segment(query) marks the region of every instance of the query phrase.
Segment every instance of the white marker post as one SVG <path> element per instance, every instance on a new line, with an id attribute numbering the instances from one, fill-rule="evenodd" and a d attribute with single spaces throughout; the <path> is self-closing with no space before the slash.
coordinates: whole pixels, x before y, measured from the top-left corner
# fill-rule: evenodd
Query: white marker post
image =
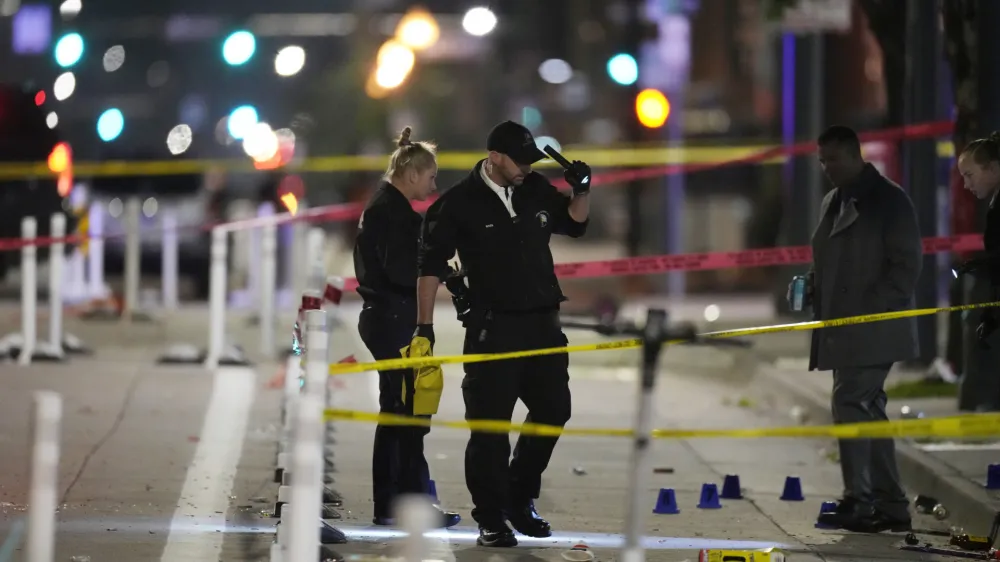
<path id="1" fill-rule="evenodd" d="M 124 212 L 125 226 L 124 279 L 124 303 L 123 320 L 132 321 L 137 311 L 139 294 L 141 255 L 140 232 L 141 203 L 138 197 L 131 197 L 126 200 Z"/>
<path id="2" fill-rule="evenodd" d="M 429 541 L 425 539 L 425 534 L 433 529 L 436 514 L 429 498 L 425 496 L 416 494 L 409 494 L 399 498 L 396 510 L 396 518 L 406 535 L 403 545 L 402 559 L 406 562 L 422 562 L 432 558 Z"/>
<path id="3" fill-rule="evenodd" d="M 162 261 L 161 278 L 162 306 L 167 311 L 175 311 L 178 306 L 178 279 L 179 273 L 178 262 L 179 258 L 178 249 L 178 221 L 175 211 L 171 209 L 164 209 L 161 220 L 162 230 L 162 248 L 161 255 Z"/>
<path id="4" fill-rule="evenodd" d="M 22 307 L 22 339 L 18 362 L 22 366 L 30 365 L 35 351 L 37 334 L 37 248 L 35 244 L 37 235 L 37 220 L 33 217 L 25 217 L 22 221 L 21 229 L 23 245 L 21 253 L 21 275 L 22 289 L 21 293 Z"/>
<path id="5" fill-rule="evenodd" d="M 228 231 L 222 226 L 217 226 L 212 229 L 212 237 L 210 251 L 211 260 L 210 271 L 210 302 L 209 339 L 206 360 L 206 367 L 213 369 L 217 367 L 223 351 L 225 335 L 227 288 L 227 239 Z"/>
<path id="6" fill-rule="evenodd" d="M 259 301 L 260 342 L 261 350 L 265 357 L 270 359 L 276 350 L 275 336 L 276 274 L 277 227 L 273 224 L 267 224 L 261 228 L 261 254 L 255 259 L 260 266 L 257 282 L 260 288 Z"/>
<path id="7" fill-rule="evenodd" d="M 49 250 L 49 342 L 52 348 L 52 352 L 58 356 L 63 355 L 63 313 L 64 297 L 63 293 L 64 279 L 65 243 L 63 239 L 66 235 L 66 216 L 60 212 L 52 215 L 50 226 L 50 234 L 55 240 Z"/>
<path id="8" fill-rule="evenodd" d="M 88 249 L 88 268 L 89 296 L 93 299 L 100 299 L 105 297 L 104 276 L 104 253 L 103 226 L 105 214 L 105 209 L 100 203 L 91 203 L 88 222 L 88 234 L 89 238 Z"/>
<path id="9" fill-rule="evenodd" d="M 323 482 L 323 468 L 325 385 L 328 371 L 326 317 L 322 310 L 310 310 L 305 313 L 306 319 L 306 381 L 297 407 L 296 424 L 294 434 L 292 474 L 288 560 L 319 560 L 321 544 L 321 535 L 319 518 L 322 508 Z"/>
<path id="10" fill-rule="evenodd" d="M 31 481 L 30 483 L 26 551 L 26 562 L 53 562 L 55 550 L 55 538 L 58 474 L 60 451 L 60 428 L 63 409 L 62 397 L 55 392 L 43 391 L 35 393 L 32 422 Z"/>

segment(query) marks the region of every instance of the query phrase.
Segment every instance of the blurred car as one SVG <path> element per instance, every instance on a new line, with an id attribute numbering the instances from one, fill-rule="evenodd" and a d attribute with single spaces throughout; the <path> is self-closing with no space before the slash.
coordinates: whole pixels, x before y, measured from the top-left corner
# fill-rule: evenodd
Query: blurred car
<path id="1" fill-rule="evenodd" d="M 102 231 L 104 239 L 104 268 L 107 275 L 119 275 L 124 273 L 126 204 L 132 197 L 140 201 L 140 274 L 159 277 L 162 273 L 164 216 L 173 215 L 177 228 L 178 258 L 178 275 L 193 282 L 197 299 L 207 298 L 209 287 L 210 241 L 209 226 L 219 220 L 212 194 L 203 187 L 203 176 L 196 174 L 162 176 L 131 176 L 95 178 L 91 186 L 91 201 L 106 210 L 103 218 Z"/>
<path id="2" fill-rule="evenodd" d="M 28 92 L 13 84 L 0 84 L 0 164 L 11 163 L 23 164 L 45 162 L 60 139 L 57 130 L 47 127 L 44 110 L 35 102 L 35 92 Z M 38 237 L 47 237 L 50 232 L 50 221 L 53 214 L 67 211 L 66 199 L 58 193 L 55 177 L 47 176 L 42 177 L 0 178 L 0 239 L 19 239 L 21 235 L 21 223 L 24 217 L 32 216 L 37 219 Z M 17 269 L 20 264 L 20 251 L 0 251 L 0 278 L 6 274 L 8 269 Z M 72 232 L 76 226 L 76 218 L 67 213 L 67 232 Z M 41 246 L 38 250 L 38 260 L 48 260 L 48 246 Z"/>

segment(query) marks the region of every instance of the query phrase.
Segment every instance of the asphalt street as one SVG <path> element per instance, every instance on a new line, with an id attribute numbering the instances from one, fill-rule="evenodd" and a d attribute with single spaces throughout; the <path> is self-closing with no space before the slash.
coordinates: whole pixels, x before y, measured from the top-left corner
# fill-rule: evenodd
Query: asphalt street
<path id="1" fill-rule="evenodd" d="M 267 363 L 208 372 L 199 367 L 154 367 L 158 349 L 146 342 L 127 346 L 109 339 L 106 346 L 93 335 L 90 342 L 97 354 L 62 364 L 0 365 L 3 405 L 0 423 L 0 533 L 9 535 L 26 514 L 29 411 L 32 391 L 44 389 L 59 391 L 65 400 L 60 478 L 60 505 L 56 560 L 127 561 L 267 561 L 275 520 L 267 515 L 277 494 L 272 480 L 281 392 L 265 388 L 277 366 Z M 840 469 L 830 457 L 831 443 L 817 440 L 780 439 L 760 440 L 704 439 L 656 442 L 654 466 L 674 472 L 652 474 L 644 498 L 649 510 L 645 531 L 650 561 L 697 560 L 697 548 L 784 546 L 795 561 L 930 560 L 897 551 L 901 536 L 860 536 L 815 529 L 813 525 L 822 501 L 839 496 Z M 434 429 L 425 445 L 441 503 L 466 517 L 459 527 L 439 536 L 455 560 L 561 560 L 564 550 L 583 539 L 593 547 L 599 560 L 614 560 L 624 517 L 629 441 L 610 438 L 563 437 L 546 474 L 537 507 L 558 533 L 550 540 L 524 540 L 517 549 L 493 550 L 476 547 L 463 473 L 464 430 Z M 730 364 L 715 369 L 716 353 L 709 350 L 686 351 L 685 363 L 703 363 L 707 368 L 688 370 L 668 361 L 656 387 L 657 427 L 740 428 L 793 423 L 786 410 Z M 334 451 L 336 489 L 346 497 L 342 520 L 334 521 L 353 541 L 337 547 L 344 555 L 391 555 L 399 543 L 390 530 L 371 528 L 370 482 L 372 425 L 338 421 Z M 637 385 L 632 357 L 620 356 L 604 361 L 574 360 L 571 374 L 574 403 L 572 427 L 626 427 L 632 424 Z M 375 378 L 369 373 L 332 379 L 336 407 L 369 410 L 375 409 Z M 744 500 L 724 500 L 722 509 L 696 508 L 703 483 L 721 484 L 725 474 L 739 474 L 744 491 Z M 369 358 L 355 335 L 357 305 L 343 307 L 344 326 L 333 335 L 332 359 L 353 354 L 361 361 Z M 439 418 L 457 420 L 463 417 L 460 388 L 461 366 L 447 367 L 447 382 Z M 681 514 L 652 515 L 659 488 L 675 488 Z M 461 329 L 451 320 L 439 319 L 440 353 L 453 352 Z M 800 477 L 806 501 L 790 502 L 779 499 L 787 475 Z M 526 412 L 520 405 L 514 417 L 521 420 Z"/>

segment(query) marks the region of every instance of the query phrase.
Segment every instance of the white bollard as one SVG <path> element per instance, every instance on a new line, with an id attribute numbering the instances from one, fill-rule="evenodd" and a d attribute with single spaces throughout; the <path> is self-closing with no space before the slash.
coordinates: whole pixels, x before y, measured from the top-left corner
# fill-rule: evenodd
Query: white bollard
<path id="1" fill-rule="evenodd" d="M 305 394 L 321 397 L 325 397 L 325 391 L 329 377 L 329 369 L 327 327 L 327 319 L 325 310 L 317 308 L 305 311 L 306 328 L 305 367 L 305 383 L 304 388 Z"/>
<path id="2" fill-rule="evenodd" d="M 432 558 L 431 553 L 431 545 L 424 535 L 435 527 L 435 511 L 428 497 L 417 494 L 409 494 L 399 498 L 396 508 L 396 519 L 401 529 L 406 535 L 403 543 L 402 558 L 403 562 L 423 562 Z"/>
<path id="3" fill-rule="evenodd" d="M 63 307 L 64 303 L 63 292 L 65 243 L 62 239 L 66 236 L 66 216 L 60 212 L 52 215 L 50 226 L 51 237 L 55 239 L 49 250 L 49 342 L 55 355 L 63 355 Z"/>
<path id="4" fill-rule="evenodd" d="M 248 276 L 246 289 L 249 301 L 259 296 L 261 290 L 260 283 L 260 278 L 261 272 L 257 265 L 262 255 L 263 237 L 262 229 L 254 228 L 248 229 L 249 241 L 248 248 L 249 252 L 247 264 L 247 272 Z M 275 213 L 274 203 L 266 202 L 259 205 L 257 211 L 257 217 L 273 217 Z"/>
<path id="5" fill-rule="evenodd" d="M 223 226 L 217 226 L 212 229 L 212 237 L 210 250 L 211 262 L 210 269 L 209 336 L 208 349 L 205 363 L 207 368 L 213 369 L 217 367 L 222 354 L 225 343 L 225 338 L 227 287 L 227 238 L 228 232 Z"/>
<path id="6" fill-rule="evenodd" d="M 105 297 L 104 271 L 104 253 L 103 229 L 105 210 L 101 204 L 94 202 L 89 209 L 88 230 L 88 271 L 89 293 L 90 298 L 98 299 Z"/>
<path id="7" fill-rule="evenodd" d="M 28 506 L 28 519 L 26 548 L 27 562 L 50 562 L 54 561 L 58 475 L 60 451 L 60 428 L 63 409 L 62 397 L 55 392 L 43 391 L 35 393 L 32 423 L 31 479 Z"/>
<path id="8" fill-rule="evenodd" d="M 306 382 L 297 407 L 296 423 L 294 435 L 292 481 L 289 520 L 289 560 L 317 560 L 321 552 L 319 516 L 322 509 L 323 478 L 323 446 L 324 430 L 323 415 L 325 399 L 323 388 L 320 383 L 325 381 L 328 367 L 326 348 L 327 339 L 325 313 L 320 310 L 306 311 Z"/>
<path id="9" fill-rule="evenodd" d="M 259 314 L 260 340 L 261 351 L 269 358 L 276 352 L 275 334 L 276 276 L 277 227 L 271 223 L 261 228 L 261 251 L 257 261 L 260 265 L 258 283 L 260 288 L 259 301 Z"/>
<path id="10" fill-rule="evenodd" d="M 323 228 L 319 227 L 309 227 L 307 233 L 306 264 L 310 273 L 310 283 L 317 281 L 321 283 L 325 276 L 326 266 L 325 253 L 326 234 Z M 315 277 L 318 271 L 318 278 Z M 311 284 L 309 288 L 313 288 Z"/>
<path id="11" fill-rule="evenodd" d="M 291 295 L 300 295 L 305 291 L 308 279 L 302 272 L 309 272 L 309 265 L 307 261 L 307 234 L 308 224 L 302 220 L 295 220 L 291 225 L 291 243 L 289 249 L 290 276 L 289 281 L 289 286 L 291 290 Z M 301 214 L 306 208 L 304 200 L 300 205 L 298 213 Z"/>
<path id="12" fill-rule="evenodd" d="M 140 226 L 141 214 L 141 203 L 139 197 L 129 197 L 126 201 L 124 211 L 125 240 L 124 267 L 124 308 L 122 319 L 132 321 L 137 311 L 139 296 L 141 253 Z"/>
<path id="13" fill-rule="evenodd" d="M 25 217 L 21 224 L 22 239 L 26 245 L 21 248 L 21 278 L 22 288 L 21 292 L 22 334 L 21 348 L 18 360 L 19 365 L 25 366 L 30 365 L 36 347 L 37 329 L 37 247 L 35 243 L 37 235 L 37 220 L 33 217 Z"/>
<path id="14" fill-rule="evenodd" d="M 173 311 L 177 309 L 178 303 L 179 252 L 178 247 L 178 219 L 173 209 L 164 209 L 161 220 L 162 230 L 162 258 L 161 279 L 162 303 L 164 310 Z"/>
<path id="15" fill-rule="evenodd" d="M 76 303 L 86 299 L 86 294 L 87 290 L 86 285 L 85 263 L 86 259 L 82 250 L 78 247 L 74 249 L 68 261 L 68 273 L 64 280 L 64 296 L 69 302 Z"/>

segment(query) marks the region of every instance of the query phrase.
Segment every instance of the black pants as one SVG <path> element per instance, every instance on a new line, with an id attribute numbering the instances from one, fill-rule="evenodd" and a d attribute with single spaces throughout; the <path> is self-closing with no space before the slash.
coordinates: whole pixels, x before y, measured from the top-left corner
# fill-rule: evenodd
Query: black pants
<path id="1" fill-rule="evenodd" d="M 465 364 L 465 377 L 462 384 L 467 420 L 477 419 L 511 421 L 516 402 L 519 398 L 529 410 L 526 422 L 562 426 L 570 419 L 571 411 L 567 353 L 520 359 Z M 472 516 L 480 525 L 503 522 L 502 509 L 526 504 L 539 496 L 542 474 L 547 467 L 557 440 L 553 437 L 519 436 L 512 458 L 508 434 L 472 432 L 466 449 L 465 466 L 466 481 L 474 504 Z M 492 319 L 475 319 L 469 322 L 464 348 L 465 353 L 492 353 L 565 346 L 567 341 L 558 324 L 558 312 L 511 315 L 494 313 Z"/>
<path id="2" fill-rule="evenodd" d="M 840 459 L 845 490 L 844 497 L 857 501 L 865 509 L 877 509 L 896 519 L 909 520 L 908 501 L 901 485 L 896 460 L 894 439 L 839 439 Z M 888 421 L 886 410 L 887 401 L 884 384 L 892 364 L 861 368 L 835 369 L 832 399 L 832 411 L 834 422 L 840 424 Z"/>
<path id="3" fill-rule="evenodd" d="M 429 433 L 429 427 L 377 425 L 375 433 L 372 471 L 374 514 L 376 518 L 392 517 L 393 502 L 398 495 L 413 493 L 428 493 L 429 469 L 424 454 L 424 436 Z M 359 320 L 359 331 L 362 339 L 376 360 L 401 358 L 400 350 L 409 344 L 415 328 L 416 308 L 412 300 L 375 306 L 365 305 Z M 412 369 L 379 372 L 379 401 L 381 413 L 412 415 L 414 386 Z"/>

